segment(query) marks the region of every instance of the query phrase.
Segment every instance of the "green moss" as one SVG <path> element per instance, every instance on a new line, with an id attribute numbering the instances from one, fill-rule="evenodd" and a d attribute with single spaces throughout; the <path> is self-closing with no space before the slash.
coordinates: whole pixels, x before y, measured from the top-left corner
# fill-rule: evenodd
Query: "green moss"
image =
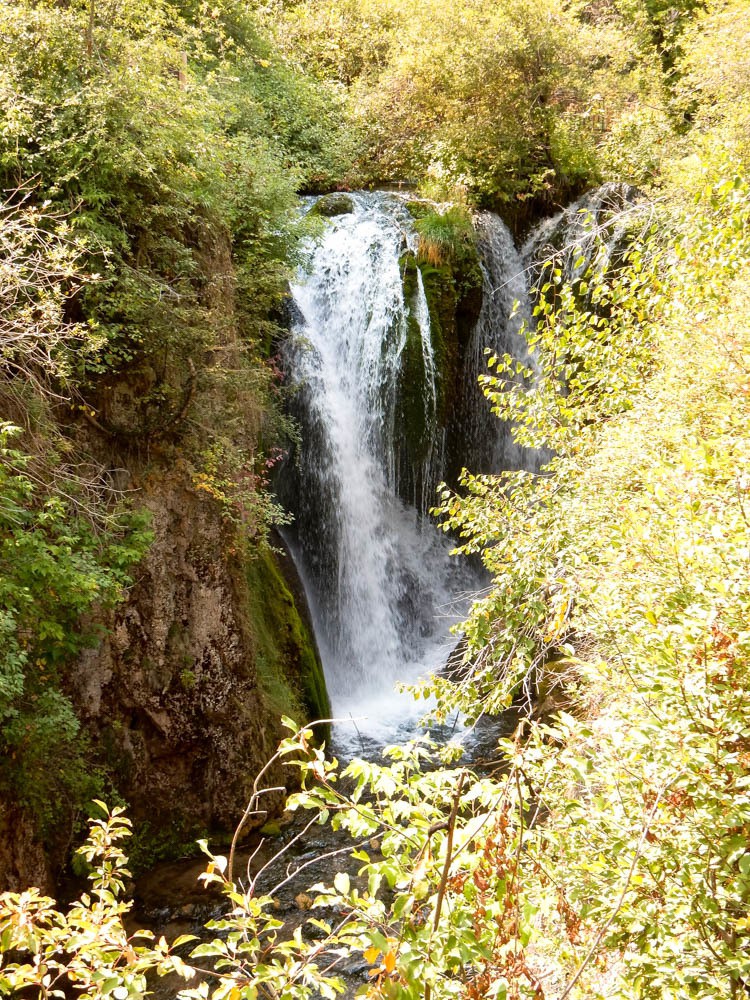
<path id="1" fill-rule="evenodd" d="M 310 214 L 323 216 L 329 218 L 345 214 L 351 214 L 354 210 L 354 202 L 351 196 L 342 192 L 335 192 L 330 194 L 320 197 L 314 204 L 310 210 Z"/>
<path id="2" fill-rule="evenodd" d="M 277 820 L 270 820 L 261 827 L 260 830 L 261 835 L 268 837 L 280 837 L 282 834 L 282 828 Z"/>
<path id="3" fill-rule="evenodd" d="M 147 820 L 135 823 L 132 837 L 128 843 L 129 867 L 133 875 L 137 876 L 151 869 L 157 864 L 164 861 L 172 861 L 181 857 L 194 856 L 196 852 L 196 841 L 206 836 L 207 830 L 176 815 L 170 824 L 154 826 Z"/>
<path id="4" fill-rule="evenodd" d="M 457 299 L 452 267 L 448 264 L 436 266 L 422 262 L 418 264 L 412 254 L 402 257 L 405 293 L 408 301 L 412 301 L 416 288 L 416 268 L 420 269 L 430 318 L 431 336 L 436 374 L 437 397 L 435 419 L 436 425 L 444 425 L 452 395 L 451 390 L 457 373 L 458 353 L 456 329 Z M 423 403 L 424 368 L 419 372 L 420 378 L 415 377 L 416 364 L 412 362 L 408 342 L 404 365 L 404 376 L 407 398 L 416 393 L 420 396 L 411 408 L 416 411 Z M 423 365 L 420 343 L 417 339 L 416 347 L 419 351 L 419 362 Z M 434 435 L 435 428 L 431 427 L 429 432 Z M 414 418 L 410 412 L 408 419 Z M 411 258 L 404 263 L 406 257 Z"/>
<path id="5" fill-rule="evenodd" d="M 420 258 L 418 265 L 421 271 L 430 317 L 435 360 L 438 373 L 438 423 L 442 425 L 446 422 L 455 404 L 463 354 L 481 309 L 483 280 L 478 249 L 474 238 L 464 236 L 453 243 L 450 255 L 439 263 Z"/>
<path id="6" fill-rule="evenodd" d="M 194 690 L 196 683 L 196 676 L 194 670 L 187 667 L 180 672 L 180 683 L 184 690 L 189 691 Z"/>
<path id="7" fill-rule="evenodd" d="M 455 419 L 462 395 L 461 381 L 465 351 L 481 309 L 483 280 L 479 254 L 473 229 L 466 230 L 465 219 L 462 214 L 444 242 L 445 254 L 405 252 L 399 260 L 405 301 L 410 306 L 405 347 L 402 354 L 399 390 L 399 421 L 403 430 L 400 460 L 401 476 L 400 494 L 409 501 L 424 495 L 424 487 L 432 488 L 435 484 L 422 482 L 429 466 L 425 462 L 440 430 L 449 427 Z M 427 407 L 426 374 L 420 331 L 416 318 L 416 298 L 420 273 L 427 302 L 436 379 L 436 397 L 434 411 Z M 453 216 L 448 213 L 438 216 L 432 212 L 437 221 L 432 228 L 433 233 L 452 227 Z"/>
<path id="8" fill-rule="evenodd" d="M 270 710 L 275 716 L 288 715 L 301 722 L 330 716 L 330 706 L 322 667 L 310 629 L 300 615 L 291 592 L 284 579 L 271 549 L 266 547 L 246 566 L 248 623 L 254 640 L 256 664 L 260 685 Z"/>
<path id="9" fill-rule="evenodd" d="M 432 202 L 420 200 L 411 200 L 406 203 L 407 212 L 415 219 L 420 219 L 432 212 L 434 212 L 434 206 Z"/>
<path id="10" fill-rule="evenodd" d="M 405 300 L 410 308 L 407 318 L 406 342 L 402 353 L 399 392 L 400 412 L 399 417 L 407 449 L 408 462 L 415 468 L 419 467 L 428 454 L 431 443 L 435 435 L 435 413 L 430 413 L 425 403 L 429 397 L 426 386 L 427 374 L 422 343 L 422 335 L 416 315 L 417 277 L 417 262 L 413 253 L 407 251 L 400 260 Z"/>

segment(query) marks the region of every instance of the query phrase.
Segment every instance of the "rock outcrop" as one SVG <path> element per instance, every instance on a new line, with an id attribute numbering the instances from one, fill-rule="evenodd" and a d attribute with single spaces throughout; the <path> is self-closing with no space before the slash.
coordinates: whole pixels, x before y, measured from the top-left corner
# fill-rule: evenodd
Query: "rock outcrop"
<path id="1" fill-rule="evenodd" d="M 45 849 L 35 825 L 22 809 L 12 803 L 0 800 L 0 890 L 20 891 L 32 885 L 38 887 L 42 892 L 51 893 L 54 888 L 54 882 Z"/>
<path id="2" fill-rule="evenodd" d="M 159 411 L 142 365 L 109 378 L 92 391 L 92 409 L 67 428 L 76 447 L 128 491 L 135 508 L 148 510 L 153 542 L 131 575 L 133 581 L 124 600 L 113 610 L 93 610 L 90 622 L 100 633 L 99 643 L 61 670 L 62 685 L 79 721 L 86 761 L 109 805 L 124 803 L 135 830 L 128 849 L 136 868 L 180 854 L 200 836 L 230 837 L 246 805 L 255 776 L 273 754 L 283 733 L 279 717 L 286 714 L 301 722 L 330 714 L 319 655 L 301 603 L 305 596 L 277 551 L 253 538 L 264 531 L 261 513 L 256 533 L 252 509 L 247 515 L 250 538 L 243 537 L 240 521 L 199 473 L 207 435 L 242 454 L 258 455 L 267 399 L 253 389 L 253 360 L 247 362 L 228 236 L 207 227 L 196 250 L 203 277 L 202 301 L 214 348 L 182 371 L 173 359 L 163 429 L 158 424 Z M 51 891 L 83 831 L 84 805 L 79 802 L 62 805 L 46 828 L 17 801 L 0 797 L 0 891 L 38 884 Z M 278 767 L 267 775 L 267 785 L 280 786 L 294 782 L 294 771 Z M 228 391 L 221 371 L 247 374 L 247 386 Z M 279 790 L 263 799 L 270 815 L 282 808 L 284 796 Z"/>
<path id="3" fill-rule="evenodd" d="M 86 731 L 96 735 L 136 823 L 147 820 L 153 827 L 170 824 L 180 838 L 199 830 L 230 829 L 239 816 L 257 770 L 273 752 L 279 732 L 278 720 L 270 718 L 259 682 L 234 559 L 228 551 L 229 540 L 214 502 L 191 488 L 185 477 L 179 471 L 145 482 L 142 499 L 152 515 L 153 544 L 136 573 L 136 581 L 125 603 L 118 608 L 100 645 L 85 654 L 74 676 L 73 698 Z"/>

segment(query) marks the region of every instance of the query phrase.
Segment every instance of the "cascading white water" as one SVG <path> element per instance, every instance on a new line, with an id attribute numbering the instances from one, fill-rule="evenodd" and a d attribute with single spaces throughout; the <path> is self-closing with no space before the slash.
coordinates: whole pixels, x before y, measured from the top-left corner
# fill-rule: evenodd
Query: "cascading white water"
<path id="1" fill-rule="evenodd" d="M 535 463 L 526 450 L 515 444 L 510 427 L 499 423 L 479 385 L 479 376 L 488 372 L 486 350 L 499 356 L 508 354 L 531 368 L 534 364 L 521 328 L 533 326 L 525 268 L 508 229 L 497 215 L 482 211 L 477 218 L 478 243 L 484 279 L 484 291 L 481 311 L 466 352 L 464 364 L 462 411 L 463 432 L 461 436 L 469 449 L 464 462 L 473 472 L 495 472 L 505 469 L 520 469 Z"/>
<path id="2" fill-rule="evenodd" d="M 437 396 L 435 364 L 428 309 L 421 280 L 411 303 L 405 300 L 400 261 L 413 239 L 411 220 L 400 199 L 390 194 L 354 195 L 354 212 L 334 218 L 314 251 L 311 270 L 292 287 L 298 314 L 287 352 L 287 367 L 297 385 L 300 416 L 305 436 L 305 450 L 294 487 L 297 522 L 293 544 L 308 591 L 335 716 L 369 716 L 358 727 L 368 733 L 392 725 L 398 713 L 414 716 L 417 710 L 407 696 L 395 701 L 394 685 L 441 665 L 451 646 L 449 626 L 467 607 L 460 599 L 469 584 L 467 567 L 449 557 L 450 544 L 434 526 L 399 498 L 398 440 L 410 431 L 404 425 L 402 366 L 409 337 L 420 336 L 422 386 L 409 385 L 412 400 L 418 392 L 431 441 L 423 462 L 433 463 L 440 433 L 435 425 Z"/>
<path id="3" fill-rule="evenodd" d="M 539 223 L 525 240 L 521 254 L 533 284 L 552 266 L 560 268 L 566 281 L 575 283 L 596 262 L 596 271 L 601 276 L 609 269 L 626 235 L 631 213 L 642 211 L 643 206 L 637 204 L 638 191 L 630 185 L 618 182 L 609 182 L 586 194 L 557 214 Z"/>
<path id="4" fill-rule="evenodd" d="M 352 195 L 353 212 L 334 217 L 312 250 L 311 267 L 292 287 L 296 315 L 285 351 L 285 367 L 297 390 L 295 404 L 304 442 L 298 462 L 289 462 L 280 483 L 282 498 L 296 517 L 288 538 L 307 591 L 335 716 L 358 716 L 358 732 L 382 743 L 411 733 L 419 710 L 408 696 L 396 697 L 393 686 L 443 665 L 454 643 L 448 627 L 466 613 L 470 592 L 486 583 L 466 562 L 449 559 L 450 543 L 426 517 L 440 479 L 456 474 L 462 465 L 479 472 L 538 468 L 546 455 L 517 447 L 509 428 L 494 417 L 477 381 L 487 370 L 485 350 L 509 355 L 535 369 L 521 325 L 532 326 L 528 276 L 543 273 L 539 249 L 551 242 L 563 253 L 587 234 L 580 208 L 595 209 L 597 220 L 612 217 L 613 191 L 602 187 L 555 220 L 539 225 L 520 256 L 504 223 L 490 212 L 477 215 L 477 232 L 483 278 L 482 306 L 470 337 L 456 326 L 454 383 L 443 384 L 447 372 L 439 370 L 422 273 L 415 256 L 417 239 L 411 217 L 402 198 L 384 192 Z M 578 267 L 579 249 L 564 258 L 564 271 Z M 457 411 L 445 413 L 445 399 L 454 398 Z M 612 254 L 620 235 L 616 223 L 612 236 Z"/>
<path id="5" fill-rule="evenodd" d="M 435 500 L 435 484 L 464 465 L 479 472 L 537 468 L 545 456 L 516 446 L 509 426 L 497 421 L 477 382 L 487 368 L 485 348 L 498 355 L 509 354 L 533 369 L 534 361 L 520 327 L 532 325 L 527 273 L 538 273 L 537 250 L 554 235 L 562 248 L 575 239 L 582 220 L 578 206 L 553 224 L 543 223 L 527 243 L 525 262 L 499 217 L 479 212 L 476 224 L 484 286 L 481 310 L 470 336 L 456 329 L 454 383 L 442 383 L 423 280 L 415 255 L 417 235 L 403 199 L 384 192 L 352 195 L 353 212 L 334 217 L 312 250 L 311 267 L 292 287 L 296 315 L 285 353 L 286 372 L 297 387 L 296 408 L 304 441 L 300 459 L 286 468 L 286 503 L 296 517 L 289 539 L 307 590 L 335 716 L 367 716 L 358 729 L 380 740 L 400 737 L 399 721 L 412 725 L 419 710 L 408 696 L 395 697 L 394 684 L 442 666 L 454 642 L 448 627 L 466 613 L 470 592 L 486 582 L 465 562 L 449 559 L 450 543 L 424 515 Z M 611 202 L 605 190 L 586 199 L 601 212 Z M 445 398 L 456 400 L 456 413 L 445 413 Z"/>

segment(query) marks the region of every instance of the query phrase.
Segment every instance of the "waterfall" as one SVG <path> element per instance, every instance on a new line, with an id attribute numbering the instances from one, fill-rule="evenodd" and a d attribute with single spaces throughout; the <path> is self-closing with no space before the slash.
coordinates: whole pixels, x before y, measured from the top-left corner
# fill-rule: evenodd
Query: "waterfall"
<path id="1" fill-rule="evenodd" d="M 504 469 L 518 469 L 532 466 L 536 463 L 531 455 L 513 442 L 511 427 L 498 421 L 480 387 L 479 376 L 488 373 L 486 350 L 499 356 L 509 354 L 527 366 L 533 367 L 526 340 L 520 331 L 524 325 L 529 328 L 533 326 L 525 268 L 508 229 L 496 214 L 481 211 L 477 217 L 476 226 L 484 280 L 484 290 L 481 311 L 464 356 L 460 413 L 461 432 L 457 435 L 464 449 L 463 464 L 474 472 L 494 472 Z"/>
<path id="2" fill-rule="evenodd" d="M 520 329 L 532 322 L 527 273 L 538 273 L 540 248 L 552 241 L 562 249 L 575 241 L 584 221 L 580 208 L 596 209 L 600 220 L 612 195 L 602 191 L 537 229 L 520 255 L 503 221 L 489 212 L 478 213 L 476 224 L 483 279 L 482 307 L 473 328 L 456 329 L 456 343 L 441 351 L 454 357 L 453 384 L 439 368 L 422 272 L 416 260 L 416 232 L 405 202 L 395 194 L 377 192 L 352 195 L 352 212 L 333 217 L 311 251 L 310 267 L 293 284 L 294 318 L 283 361 L 289 379 L 296 389 L 294 407 L 304 441 L 299 456 L 286 462 L 279 485 L 281 498 L 296 519 L 287 536 L 306 587 L 335 716 L 368 716 L 358 727 L 378 740 L 400 738 L 399 720 L 410 726 L 420 710 L 408 696 L 395 697 L 394 685 L 443 666 L 454 643 L 449 626 L 465 616 L 471 594 L 487 582 L 468 561 L 449 558 L 450 543 L 425 514 L 436 500 L 435 485 L 464 466 L 479 472 L 538 467 L 545 455 L 515 446 L 510 428 L 496 419 L 477 382 L 488 369 L 485 348 L 498 355 L 509 354 L 533 370 L 534 362 Z M 439 413 L 448 388 L 455 412 Z"/>
<path id="3" fill-rule="evenodd" d="M 547 280 L 551 267 L 560 267 L 567 282 L 574 282 L 581 278 L 595 260 L 599 274 L 603 274 L 614 264 L 626 238 L 629 223 L 628 210 L 640 211 L 642 207 L 637 205 L 638 192 L 633 186 L 617 182 L 609 182 L 585 195 L 556 215 L 541 222 L 529 235 L 522 249 L 522 256 L 533 284 Z"/>
<path id="4" fill-rule="evenodd" d="M 306 584 L 335 716 L 368 714 L 370 721 L 359 726 L 370 730 L 399 711 L 416 712 L 406 695 L 400 707 L 394 703 L 393 685 L 441 665 L 450 649 L 449 625 L 466 610 L 465 590 L 476 583 L 465 564 L 449 558 L 450 543 L 440 531 L 403 498 L 405 479 L 426 489 L 440 465 L 441 434 L 436 426 L 436 373 L 427 302 L 420 279 L 409 297 L 405 292 L 401 269 L 414 236 L 410 215 L 396 195 L 356 194 L 352 213 L 335 217 L 314 249 L 310 270 L 292 288 L 297 314 L 286 351 L 285 366 L 297 387 L 296 406 L 304 437 L 304 451 L 298 462 L 285 470 L 282 494 L 296 516 L 290 541 Z M 401 446 L 404 436 L 418 439 L 409 453 Z"/>

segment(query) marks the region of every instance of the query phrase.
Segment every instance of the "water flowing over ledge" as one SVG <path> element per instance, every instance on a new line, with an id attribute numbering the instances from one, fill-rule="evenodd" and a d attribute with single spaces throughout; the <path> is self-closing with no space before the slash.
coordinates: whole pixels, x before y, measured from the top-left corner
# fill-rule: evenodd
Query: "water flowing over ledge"
<path id="1" fill-rule="evenodd" d="M 502 220 L 489 212 L 478 213 L 475 223 L 483 286 L 481 307 L 471 329 L 446 346 L 433 324 L 421 266 L 416 266 L 417 232 L 404 198 L 390 192 L 349 195 L 352 211 L 331 218 L 320 241 L 314 246 L 309 271 L 300 274 L 292 289 L 296 315 L 283 359 L 289 380 L 296 388 L 294 411 L 302 431 L 302 451 L 282 472 L 280 490 L 296 521 L 287 536 L 306 587 L 335 717 L 358 720 L 346 730 L 338 726 L 337 740 L 359 751 L 365 742 L 388 743 L 413 734 L 422 706 L 394 690 L 398 681 L 411 681 L 444 665 L 456 641 L 449 628 L 466 614 L 471 596 L 487 584 L 477 567 L 450 557 L 451 543 L 427 516 L 439 481 L 449 475 L 450 453 L 475 472 L 534 467 L 535 458 L 513 442 L 510 428 L 494 418 L 477 382 L 486 369 L 486 349 L 534 365 L 520 328 L 533 322 L 527 276 L 533 269 L 533 246 L 548 237 L 549 226 L 528 241 L 524 261 Z M 443 355 L 456 359 L 457 384 L 446 412 L 440 413 L 439 401 L 446 391 Z M 423 429 L 424 447 L 405 448 L 417 423 Z M 581 223 L 574 211 L 565 222 L 573 230 Z M 405 280 L 407 267 L 416 267 L 416 282 Z"/>

